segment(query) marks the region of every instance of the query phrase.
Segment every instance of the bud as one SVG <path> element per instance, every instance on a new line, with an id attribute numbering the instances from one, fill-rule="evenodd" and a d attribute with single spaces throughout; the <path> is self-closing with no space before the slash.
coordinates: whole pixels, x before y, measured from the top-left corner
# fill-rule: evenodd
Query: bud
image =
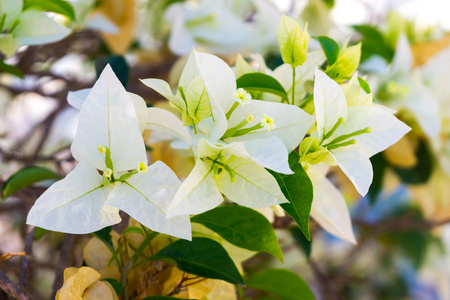
<path id="1" fill-rule="evenodd" d="M 101 154 L 105 154 L 107 150 L 107 147 L 105 146 L 98 146 L 98 150 Z"/>
<path id="2" fill-rule="evenodd" d="M 309 40 L 309 35 L 307 31 L 307 25 L 305 26 L 305 30 L 302 30 L 300 26 L 292 19 L 284 15 L 283 15 L 279 24 L 277 32 L 280 50 L 284 63 L 290 64 L 294 68 L 302 64 L 306 61 L 307 51 Z"/>

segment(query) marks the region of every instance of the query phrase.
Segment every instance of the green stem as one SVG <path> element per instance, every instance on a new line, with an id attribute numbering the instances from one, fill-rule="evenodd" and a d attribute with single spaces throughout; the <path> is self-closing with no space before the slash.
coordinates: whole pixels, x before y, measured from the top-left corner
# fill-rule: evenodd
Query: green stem
<path id="1" fill-rule="evenodd" d="M 295 67 L 292 67 L 292 72 L 293 70 L 292 75 L 293 79 L 292 80 L 292 105 L 295 105 L 295 77 L 296 73 L 295 71 Z"/>
<path id="2" fill-rule="evenodd" d="M 127 300 L 128 300 L 127 289 L 127 277 L 128 273 L 135 265 L 136 261 L 148 245 L 159 233 L 157 232 L 152 232 L 152 233 L 148 235 L 140 246 L 135 252 L 134 254 L 122 270 L 121 275 L 121 279 L 123 287 L 122 295 L 122 299 Z"/>

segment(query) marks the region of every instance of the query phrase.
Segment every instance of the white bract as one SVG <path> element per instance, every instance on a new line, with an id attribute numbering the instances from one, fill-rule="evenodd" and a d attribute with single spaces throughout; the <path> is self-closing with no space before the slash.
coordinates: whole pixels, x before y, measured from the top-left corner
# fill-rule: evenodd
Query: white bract
<path id="1" fill-rule="evenodd" d="M 28 214 L 27 223 L 50 230 L 81 234 L 95 231 L 120 222 L 119 209 L 124 211 L 144 225 L 153 230 L 185 239 L 191 239 L 190 221 L 188 217 L 166 218 L 166 212 L 180 184 L 175 174 L 163 162 L 157 162 L 148 168 L 145 147 L 136 113 L 136 107 L 146 112 L 144 100 L 136 95 L 130 97 L 108 64 L 84 101 L 70 101 L 81 107 L 77 133 L 71 148 L 73 155 L 80 163 L 67 177 L 51 186 L 36 202 Z M 102 171 L 103 175 L 99 174 L 98 170 Z M 74 95 L 81 96 L 82 92 Z"/>
<path id="2" fill-rule="evenodd" d="M 307 173 L 310 178 L 314 188 L 313 194 L 314 193 L 311 211 L 311 217 L 330 234 L 343 239 L 351 243 L 356 244 L 356 240 L 353 231 L 351 223 L 351 218 L 345 200 L 339 190 L 327 179 L 326 174 L 329 168 L 324 163 L 308 167 Z"/>
<path id="3" fill-rule="evenodd" d="M 39 45 L 47 43 L 55 42 L 64 38 L 70 34 L 71 30 L 63 26 L 51 18 L 44 12 L 33 9 L 28 9 L 22 12 L 23 6 L 23 0 L 3 0 L 1 3 L 1 17 L 5 16 L 4 21 L 0 23 L 0 51 L 4 53 L 7 57 L 12 56 L 19 47 L 25 45 Z"/>
<path id="4" fill-rule="evenodd" d="M 375 98 L 385 105 L 393 109 L 400 111 L 406 111 L 410 113 L 419 125 L 422 130 L 428 137 L 433 138 L 438 136 L 442 128 L 440 113 L 440 106 L 434 92 L 425 85 L 421 73 L 419 69 L 413 69 L 413 59 L 410 46 L 406 36 L 400 35 L 397 42 L 396 49 L 392 64 L 383 72 L 377 76 L 372 77 L 372 85 L 376 91 Z M 381 61 L 377 60 L 373 62 L 379 66 Z"/>
<path id="5" fill-rule="evenodd" d="M 222 193 L 230 200 L 249 207 L 258 208 L 276 205 L 287 201 L 275 180 L 265 168 L 281 173 L 292 174 L 288 164 L 288 153 L 297 147 L 313 123 L 315 118 L 296 107 L 285 104 L 252 100 L 249 94 L 236 88 L 236 79 L 231 69 L 225 62 L 214 56 L 193 51 L 181 76 L 177 94 L 173 94 L 168 84 L 162 80 L 147 79 L 142 82 L 157 91 L 171 102 L 180 112 L 182 119 L 172 122 L 148 123 L 147 128 L 155 130 L 160 129 L 183 141 L 191 144 L 197 163 L 176 194 L 168 212 L 169 216 L 201 213 L 218 205 L 223 201 Z M 160 119 L 172 119 L 171 113 L 159 111 Z M 151 115 L 154 108 L 148 108 Z"/>
<path id="6" fill-rule="evenodd" d="M 183 3 L 176 3 L 170 6 L 167 10 L 165 16 L 168 22 L 172 24 L 171 34 L 169 40 L 169 47 L 171 51 L 178 55 L 184 55 L 190 52 L 193 47 L 204 47 L 210 51 L 216 53 L 229 53 L 241 49 L 251 38 L 251 28 L 231 10 L 227 2 L 222 0 L 203 0 L 201 1 L 186 1 Z"/>
<path id="7" fill-rule="evenodd" d="M 372 181 L 373 173 L 369 157 L 385 149 L 399 140 L 410 128 L 393 116 L 391 112 L 379 106 L 366 101 L 366 97 L 351 97 L 352 101 L 348 102 L 340 86 L 321 71 L 317 69 L 315 74 L 314 97 L 317 125 L 317 131 L 313 133 L 312 137 L 316 138 L 323 152 L 331 155 L 335 162 L 353 183 L 360 194 L 365 196 Z"/>

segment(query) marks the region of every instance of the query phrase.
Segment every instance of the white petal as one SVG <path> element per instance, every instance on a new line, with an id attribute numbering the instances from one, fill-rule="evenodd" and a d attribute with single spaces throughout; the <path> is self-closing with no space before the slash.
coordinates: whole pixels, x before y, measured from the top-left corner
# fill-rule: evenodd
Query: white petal
<path id="1" fill-rule="evenodd" d="M 19 24 L 14 28 L 13 33 L 17 38 L 20 45 L 39 45 L 58 41 L 64 38 L 70 34 L 71 30 L 58 23 L 48 16 L 43 12 L 34 9 L 30 9 L 23 12 L 19 20 Z"/>
<path id="2" fill-rule="evenodd" d="M 288 202 L 274 177 L 265 169 L 251 160 L 239 157 L 235 157 L 227 161 L 227 166 L 232 170 L 233 170 L 236 181 L 235 182 L 231 182 L 229 173 L 224 169 L 218 179 L 219 190 L 229 199 L 241 205 L 253 208 L 262 208 Z"/>
<path id="3" fill-rule="evenodd" d="M 45 192 L 38 199 L 30 211 L 27 218 L 27 224 L 37 226 L 49 230 L 77 234 L 83 234 L 93 232 L 112 225 L 119 223 L 121 219 L 116 208 L 110 207 L 105 205 L 107 191 L 102 185 L 102 178 L 94 167 L 90 165 L 87 161 L 83 160 L 76 167 L 67 177 L 55 183 Z"/>
<path id="4" fill-rule="evenodd" d="M 23 6 L 23 0 L 2 0 L 0 4 L 1 5 L 0 9 L 1 15 L 5 15 L 5 19 L 3 25 L 3 30 L 8 29 L 12 26 L 19 17 L 22 12 Z"/>
<path id="5" fill-rule="evenodd" d="M 375 154 L 384 150 L 391 145 L 395 143 L 408 132 L 412 129 L 399 120 L 393 115 L 378 107 L 372 106 L 353 106 L 348 109 L 349 114 L 347 119 L 336 131 L 333 137 L 336 137 L 342 134 L 347 134 L 367 127 L 371 127 L 371 132 L 354 137 L 357 142 L 356 145 L 364 152 L 367 157 L 371 157 Z"/>
<path id="6" fill-rule="evenodd" d="M 224 112 L 228 111 L 234 103 L 232 96 L 236 89 L 236 79 L 232 70 L 223 60 L 213 55 L 194 51 L 197 65 L 200 75 L 204 82 L 210 98 L 212 97 L 215 102 L 221 107 Z"/>
<path id="7" fill-rule="evenodd" d="M 182 215 L 198 214 L 211 209 L 219 205 L 223 200 L 223 198 L 212 175 L 212 169 L 207 165 L 198 159 L 196 162 L 195 167 L 184 181 L 175 195 L 173 200 L 169 207 L 167 214 L 168 217 L 172 217 Z"/>
<path id="8" fill-rule="evenodd" d="M 185 55 L 189 53 L 196 44 L 194 38 L 190 32 L 185 28 L 183 13 L 183 6 L 176 4 L 169 6 L 166 12 L 166 19 L 172 22 L 172 26 L 171 33 L 169 40 L 169 47 L 172 52 L 178 55 Z"/>
<path id="9" fill-rule="evenodd" d="M 147 164 L 147 159 L 144 142 L 139 129 L 138 121 L 133 103 L 129 96 L 109 65 L 107 65 L 92 89 L 81 108 L 77 134 L 71 148 L 73 156 L 79 161 L 83 158 L 87 160 L 98 169 L 103 170 L 106 168 L 105 161 L 105 155 L 98 152 L 98 146 L 105 146 L 110 149 L 114 170 L 119 171 L 135 169 L 141 161 Z"/>
<path id="10" fill-rule="evenodd" d="M 147 107 L 145 102 L 143 98 L 133 93 L 128 92 L 128 94 L 131 99 L 133 103 L 138 120 L 139 126 L 141 134 L 145 128 L 146 123 L 148 118 L 146 111 Z M 91 92 L 92 88 L 88 88 L 75 91 L 69 91 L 67 98 L 68 103 L 74 108 L 81 109 L 83 104 L 90 92 Z"/>
<path id="11" fill-rule="evenodd" d="M 185 141 L 190 144 L 191 142 L 191 136 L 189 132 L 180 119 L 170 112 L 164 109 L 159 108 L 155 107 L 147 108 L 148 114 L 148 118 L 146 128 L 151 130 L 160 131 L 170 137 L 174 137 L 181 140 Z"/>
<path id="12" fill-rule="evenodd" d="M 373 176 L 373 172 L 371 163 L 369 159 L 362 150 L 354 146 L 339 148 L 329 151 L 341 169 L 346 175 L 354 185 L 357 190 L 362 196 L 366 195 L 370 186 L 372 182 Z"/>
<path id="13" fill-rule="evenodd" d="M 228 128 L 231 128 L 237 125 L 249 115 L 254 115 L 255 122 L 247 125 L 243 128 L 248 128 L 253 126 L 259 122 L 263 115 L 267 115 L 274 120 L 276 127 L 269 132 L 263 128 L 244 135 L 242 136 L 230 138 L 226 140 L 231 142 L 240 141 L 246 141 L 256 139 L 263 139 L 275 136 L 281 139 L 286 147 L 288 152 L 290 152 L 296 148 L 314 123 L 314 117 L 308 114 L 298 107 L 286 104 L 260 101 L 258 100 L 253 100 L 249 105 L 240 105 L 232 114 L 228 122 Z"/>
<path id="14" fill-rule="evenodd" d="M 149 78 L 151 79 L 141 79 L 140 81 L 147 86 L 151 88 L 167 99 L 169 99 L 173 97 L 174 96 L 171 89 L 169 85 L 166 81 L 159 79 Z"/>
<path id="15" fill-rule="evenodd" d="M 80 109 L 81 109 L 82 106 L 87 97 L 92 89 L 90 88 L 85 88 L 87 89 L 83 89 L 75 91 L 69 91 L 67 96 L 67 100 L 70 105 L 75 108 Z"/>
<path id="16" fill-rule="evenodd" d="M 134 175 L 129 179 L 122 183 L 117 183 L 108 197 L 106 204 L 122 210 L 141 223 L 152 230 L 184 239 L 191 240 L 191 229 L 189 216 L 177 216 L 170 219 L 166 218 L 166 212 L 174 196 L 180 185 L 180 181 L 170 168 L 160 161 L 158 161 L 148 168 L 147 173 Z"/>
<path id="17" fill-rule="evenodd" d="M 351 218 L 345 201 L 338 189 L 325 177 L 317 178 L 311 175 L 311 180 L 314 187 L 314 196 L 311 211 L 311 215 L 314 220 L 329 233 L 335 236 L 343 239 L 351 243 L 356 244 L 356 240 L 353 231 L 351 223 Z"/>
<path id="18" fill-rule="evenodd" d="M 293 174 L 293 173 L 289 166 L 288 159 L 288 153 L 284 145 L 279 138 L 274 136 L 266 139 L 256 139 L 243 142 L 234 142 L 221 148 L 236 156 L 247 158 L 249 158 L 260 165 L 276 172 L 284 174 Z"/>
<path id="19" fill-rule="evenodd" d="M 318 141 L 322 141 L 323 136 L 330 131 L 341 117 L 345 119 L 347 118 L 347 102 L 343 93 L 339 85 L 335 81 L 330 78 L 323 72 L 316 68 L 315 74 L 314 89 L 314 101 L 317 123 Z"/>
<path id="20" fill-rule="evenodd" d="M 145 130 L 147 124 L 148 116 L 147 106 L 144 99 L 138 95 L 133 93 L 128 92 L 129 97 L 132 101 L 138 121 L 139 129 L 141 133 Z"/>
<path id="21" fill-rule="evenodd" d="M 411 49 L 407 37 L 402 33 L 398 38 L 396 46 L 396 51 L 392 62 L 391 69 L 391 73 L 394 74 L 398 72 L 402 72 L 405 74 L 411 70 L 412 66 L 413 58 Z"/>

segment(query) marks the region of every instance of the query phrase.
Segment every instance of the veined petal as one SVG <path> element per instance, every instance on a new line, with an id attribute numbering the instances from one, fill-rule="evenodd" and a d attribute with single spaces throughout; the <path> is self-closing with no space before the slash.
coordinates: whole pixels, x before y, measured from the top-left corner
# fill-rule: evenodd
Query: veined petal
<path id="1" fill-rule="evenodd" d="M 256 139 L 243 142 L 238 142 L 232 143 L 221 148 L 233 155 L 245 158 L 249 158 L 260 165 L 278 173 L 287 174 L 293 174 L 293 173 L 289 166 L 288 159 L 288 153 L 285 146 L 279 138 L 275 136 L 265 139 Z"/>
<path id="2" fill-rule="evenodd" d="M 128 92 L 128 94 L 133 103 L 138 121 L 141 134 L 145 128 L 146 123 L 148 118 L 146 111 L 147 106 L 143 98 L 136 94 Z M 82 106 L 92 89 L 93 88 L 88 88 L 75 91 L 69 91 L 67 98 L 68 103 L 74 108 L 81 109 Z"/>
<path id="3" fill-rule="evenodd" d="M 399 120 L 393 115 L 386 111 L 376 106 L 353 106 L 348 109 L 349 114 L 347 119 L 336 131 L 332 137 L 337 137 L 341 135 L 351 133 L 368 127 L 371 129 L 371 133 L 366 133 L 353 137 L 357 142 L 356 146 L 362 150 L 367 157 L 371 157 L 375 154 L 384 150 L 391 145 L 395 143 L 408 132 L 412 129 Z"/>
<path id="4" fill-rule="evenodd" d="M 308 114 L 298 107 L 286 104 L 254 100 L 249 104 L 244 106 L 240 105 L 232 114 L 228 122 L 228 129 L 237 125 L 249 115 L 253 115 L 255 120 L 259 120 L 265 115 L 271 117 L 274 121 L 276 127 L 269 132 L 265 129 L 258 129 L 242 136 L 228 138 L 227 141 L 233 142 L 240 141 L 246 141 L 256 139 L 264 139 L 276 136 L 284 143 L 288 152 L 294 150 L 300 143 L 303 138 L 314 122 L 314 117 Z M 244 128 L 254 127 L 254 123 L 249 123 Z"/>
<path id="5" fill-rule="evenodd" d="M 83 158 L 88 160 L 92 165 L 101 170 L 106 169 L 105 156 L 98 151 L 98 146 L 104 146 L 108 147 L 111 153 L 111 157 L 115 171 L 121 171 L 133 169 L 141 162 L 147 163 L 147 159 L 144 142 L 139 129 L 138 121 L 133 103 L 131 99 L 109 65 L 107 65 L 92 89 L 81 108 L 77 133 L 71 148 L 73 156 L 79 161 Z"/>
<path id="6" fill-rule="evenodd" d="M 20 45 L 39 45 L 58 41 L 64 38 L 70 34 L 71 30 L 63 26 L 45 14 L 44 12 L 33 9 L 28 9 L 21 14 L 18 25 L 14 28 L 12 32 L 18 40 Z"/>
<path id="7" fill-rule="evenodd" d="M 169 99 L 174 96 L 171 89 L 169 85 L 166 81 L 160 79 L 150 78 L 148 79 L 141 79 L 140 81 L 147 86 L 151 88 L 167 99 Z"/>
<path id="8" fill-rule="evenodd" d="M 197 159 L 194 169 L 191 172 L 181 185 L 174 197 L 174 198 L 167 211 L 167 217 L 172 218 L 175 216 L 182 215 L 198 214 L 211 209 L 219 205 L 223 200 L 223 198 L 212 175 L 212 168 L 201 160 Z"/>
<path id="9" fill-rule="evenodd" d="M 241 205 L 253 208 L 262 208 L 284 203 L 288 202 L 288 201 L 283 194 L 277 182 L 271 174 L 260 165 L 249 159 L 234 156 L 226 162 L 227 166 L 234 172 L 235 182 L 231 182 L 230 173 L 224 170 L 217 180 L 220 191 L 229 199 Z"/>
<path id="10" fill-rule="evenodd" d="M 316 68 L 315 74 L 314 89 L 314 102 L 317 124 L 318 141 L 322 141 L 324 136 L 333 128 L 340 118 L 347 119 L 347 102 L 343 93 L 339 85 L 335 81 L 330 78 L 323 72 Z"/>
<path id="11" fill-rule="evenodd" d="M 170 219 L 166 217 L 166 212 L 174 196 L 180 185 L 180 181 L 170 168 L 159 160 L 149 167 L 145 174 L 136 174 L 122 183 L 116 183 L 114 188 L 108 197 L 106 204 L 122 210 L 141 223 L 152 230 L 184 239 L 191 240 L 191 229 L 189 216 L 177 216 Z"/>
<path id="12" fill-rule="evenodd" d="M 335 236 L 343 239 L 351 243 L 356 244 L 356 240 L 353 231 L 351 223 L 351 219 L 345 200 L 337 188 L 324 176 L 317 176 L 308 172 L 309 175 L 314 187 L 314 196 L 311 211 L 311 215 L 314 220 L 329 233 Z M 315 166 L 311 166 L 312 169 Z"/>
<path id="13" fill-rule="evenodd" d="M 223 60 L 213 55 L 194 51 L 196 62 L 200 75 L 204 82 L 210 98 L 212 97 L 215 102 L 221 107 L 223 111 L 227 112 L 234 103 L 232 96 L 236 89 L 236 79 L 232 70 Z"/>
<path id="14" fill-rule="evenodd" d="M 173 114 L 167 110 L 155 107 L 147 108 L 148 118 L 146 128 L 152 130 L 161 131 L 166 134 L 172 137 L 185 141 L 190 144 L 192 139 L 190 134 L 186 127 L 183 125 L 182 121 Z"/>
<path id="15" fill-rule="evenodd" d="M 372 182 L 373 176 L 373 172 L 371 163 L 369 159 L 363 151 L 356 146 L 346 146 L 348 147 L 339 148 L 331 150 L 330 152 L 333 157 L 340 168 L 346 175 L 354 185 L 357 190 L 362 196 L 366 195 L 370 186 Z"/>
<path id="16" fill-rule="evenodd" d="M 67 177 L 55 183 L 39 197 L 30 211 L 27 218 L 27 224 L 33 225 L 49 230 L 77 234 L 81 234 L 90 233 L 115 224 L 119 223 L 121 219 L 116 208 L 105 206 L 106 192 L 102 184 L 102 178 L 98 173 L 96 169 L 83 159 Z"/>

